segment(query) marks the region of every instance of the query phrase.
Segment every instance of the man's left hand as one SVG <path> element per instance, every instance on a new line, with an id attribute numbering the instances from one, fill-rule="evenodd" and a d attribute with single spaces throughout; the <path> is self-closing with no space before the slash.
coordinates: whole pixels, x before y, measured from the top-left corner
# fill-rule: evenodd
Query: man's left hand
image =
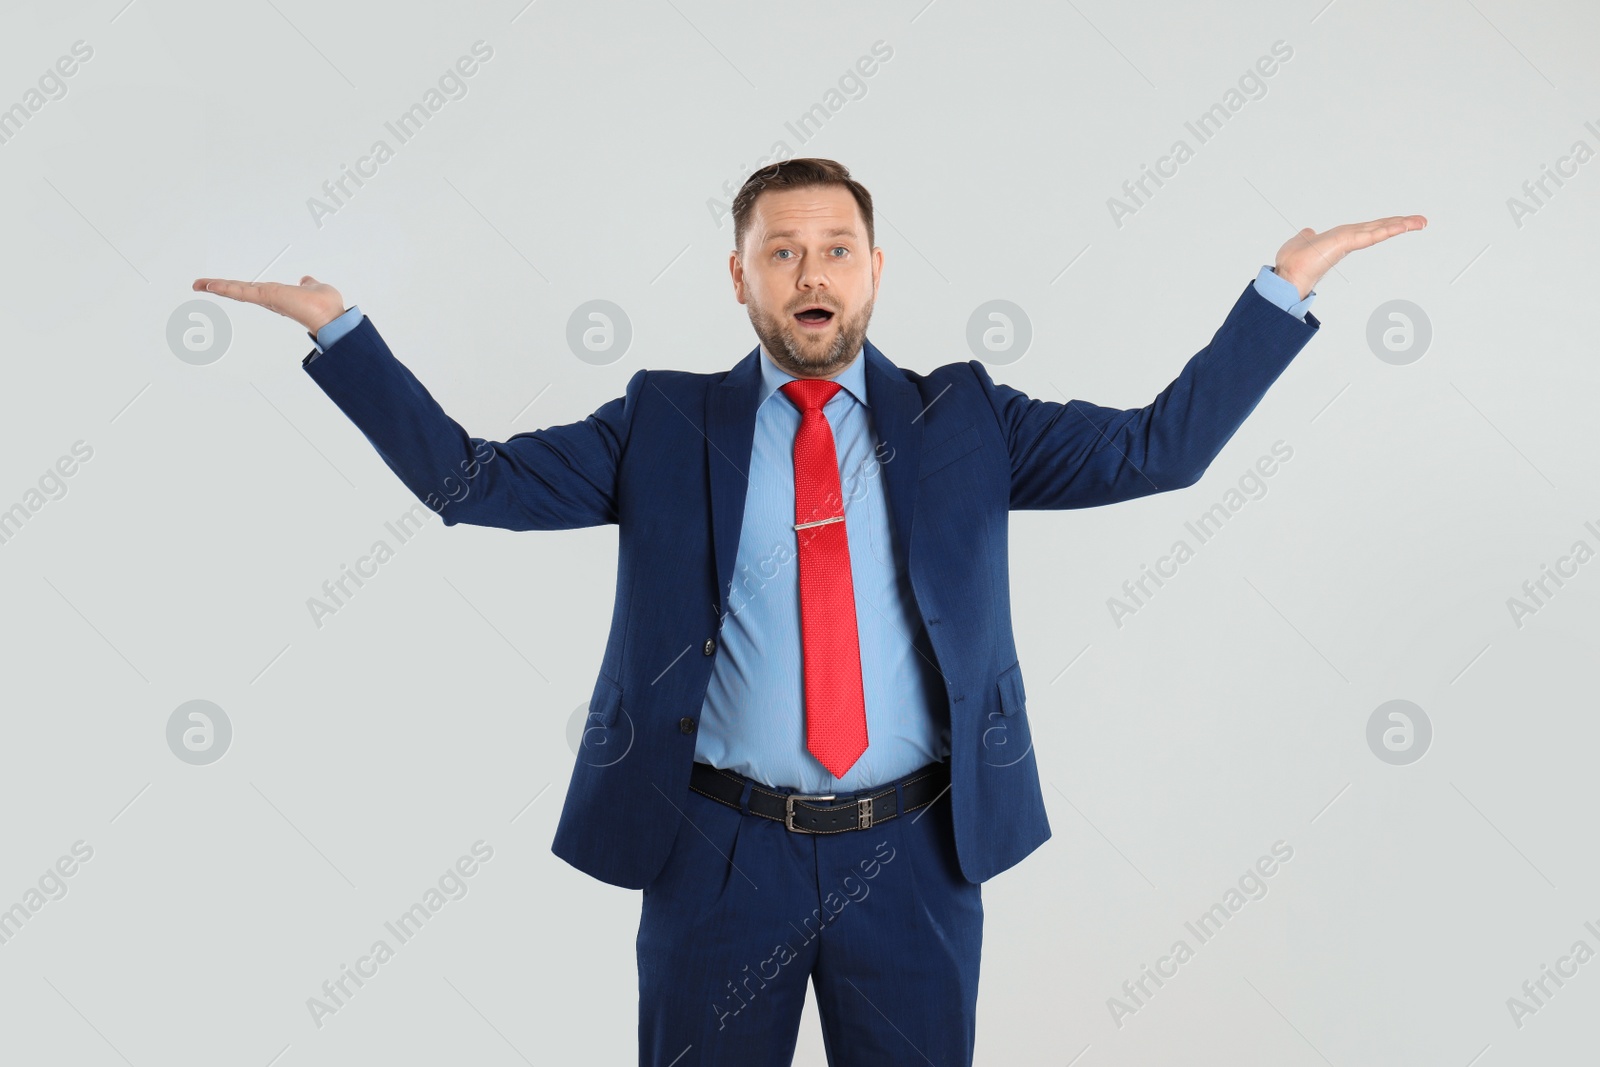
<path id="1" fill-rule="evenodd" d="M 1423 215 L 1390 216 L 1362 223 L 1340 225 L 1319 233 L 1308 227 L 1289 239 L 1278 251 L 1274 269 L 1277 274 L 1294 284 L 1303 300 L 1326 272 L 1351 251 L 1366 248 L 1403 232 L 1423 229 L 1428 223 Z"/>

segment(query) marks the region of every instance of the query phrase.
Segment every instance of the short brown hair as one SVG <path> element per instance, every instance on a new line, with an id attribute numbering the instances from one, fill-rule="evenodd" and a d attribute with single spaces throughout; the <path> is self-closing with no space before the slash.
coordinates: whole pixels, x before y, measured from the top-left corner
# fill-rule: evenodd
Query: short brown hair
<path id="1" fill-rule="evenodd" d="M 866 227 L 868 249 L 875 247 L 872 199 L 870 192 L 851 177 L 847 168 L 834 160 L 809 157 L 802 157 L 779 161 L 758 170 L 750 175 L 734 199 L 732 207 L 735 229 L 735 250 L 742 253 L 743 241 L 758 195 L 766 189 L 791 189 L 825 185 L 841 185 L 847 188 L 855 199 Z"/>

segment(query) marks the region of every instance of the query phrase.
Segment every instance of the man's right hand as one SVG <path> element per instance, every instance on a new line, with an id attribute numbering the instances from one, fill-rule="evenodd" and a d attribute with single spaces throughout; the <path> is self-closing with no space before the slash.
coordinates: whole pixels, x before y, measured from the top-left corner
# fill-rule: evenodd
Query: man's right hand
<path id="1" fill-rule="evenodd" d="M 226 279 L 202 278 L 193 281 L 192 290 L 211 293 L 238 301 L 259 305 L 296 321 L 314 336 L 320 329 L 345 311 L 345 305 L 339 292 L 331 286 L 305 275 L 297 286 L 272 282 L 252 283 Z"/>

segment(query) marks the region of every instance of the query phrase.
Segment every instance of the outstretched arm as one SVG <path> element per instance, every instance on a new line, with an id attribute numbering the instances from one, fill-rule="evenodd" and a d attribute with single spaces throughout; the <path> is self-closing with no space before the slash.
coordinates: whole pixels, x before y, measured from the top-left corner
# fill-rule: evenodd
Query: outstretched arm
<path id="1" fill-rule="evenodd" d="M 1089 508 L 1193 485 L 1294 357 L 1318 330 L 1321 322 L 1308 311 L 1302 321 L 1264 298 L 1253 282 L 1244 291 L 1210 342 L 1190 359 L 1180 374 L 1148 406 L 1123 410 L 1074 399 L 1065 403 L 1032 398 L 1011 386 L 994 383 L 980 360 L 969 363 L 992 405 L 1007 442 L 1012 472 L 1010 501 L 1011 510 Z"/>
<path id="2" fill-rule="evenodd" d="M 993 406 L 1007 441 L 1012 469 L 1011 506 L 1013 510 L 1093 507 L 1194 485 L 1294 357 L 1321 325 L 1309 311 L 1303 321 L 1270 302 L 1253 283 L 1244 291 L 1210 342 L 1191 358 L 1178 377 L 1146 407 L 1122 410 L 1076 400 L 1064 403 L 1034 399 L 1009 386 L 993 383 L 981 361 L 969 363 Z M 1306 299 L 1317 281 L 1346 254 L 1427 224 L 1424 217 L 1414 214 L 1339 226 L 1319 234 L 1308 227 L 1280 247 L 1274 271 Z"/>
<path id="3" fill-rule="evenodd" d="M 635 373 L 622 396 L 606 403 L 584 421 L 516 434 L 502 442 L 469 436 L 392 353 L 368 317 L 362 316 L 356 324 L 302 361 L 302 367 L 356 425 L 402 482 L 449 525 L 461 523 L 517 530 L 571 529 L 619 522 L 615 477 L 646 370 Z M 338 292 L 307 276 L 298 287 L 199 278 L 193 288 L 264 306 L 293 319 L 314 334 L 345 314 Z"/>

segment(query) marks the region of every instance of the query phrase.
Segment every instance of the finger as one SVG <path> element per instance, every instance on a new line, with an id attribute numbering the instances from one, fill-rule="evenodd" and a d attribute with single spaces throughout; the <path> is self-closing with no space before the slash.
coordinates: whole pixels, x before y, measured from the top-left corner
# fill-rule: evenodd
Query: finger
<path id="1" fill-rule="evenodd" d="M 1330 269 L 1344 254 L 1342 238 L 1349 232 L 1345 226 L 1337 226 L 1329 230 L 1319 233 L 1310 227 L 1302 228 L 1296 236 L 1306 250 L 1314 254 L 1321 260 L 1325 267 Z"/>
<path id="2" fill-rule="evenodd" d="M 202 278 L 195 281 L 194 288 L 231 299 L 263 306 L 269 306 L 269 294 L 266 286 L 229 279 Z"/>
<path id="3" fill-rule="evenodd" d="M 1426 217 L 1419 215 L 1407 215 L 1405 216 L 1393 216 L 1370 221 L 1362 227 L 1368 231 L 1381 234 L 1383 238 L 1416 229 L 1423 229 L 1427 223 Z"/>
<path id="4" fill-rule="evenodd" d="M 1397 235 L 1416 229 L 1423 229 L 1426 225 L 1426 218 L 1420 215 L 1393 216 L 1368 222 L 1357 229 L 1356 247 L 1367 247 Z"/>
<path id="5" fill-rule="evenodd" d="M 1308 249 L 1320 259 L 1326 269 L 1331 269 L 1345 253 L 1339 227 L 1319 233 L 1312 228 L 1308 227 L 1300 231 L 1299 235 Z"/>
<path id="6" fill-rule="evenodd" d="M 1290 240 L 1291 242 L 1298 240 L 1300 244 L 1308 248 L 1315 248 L 1315 242 L 1320 236 L 1324 237 L 1327 235 L 1319 235 L 1312 227 L 1306 227 L 1301 229 Z"/>
<path id="7" fill-rule="evenodd" d="M 229 279 L 211 278 L 200 278 L 194 282 L 192 288 L 197 291 L 203 291 L 233 299 L 243 299 L 242 294 L 248 283 Z"/>

